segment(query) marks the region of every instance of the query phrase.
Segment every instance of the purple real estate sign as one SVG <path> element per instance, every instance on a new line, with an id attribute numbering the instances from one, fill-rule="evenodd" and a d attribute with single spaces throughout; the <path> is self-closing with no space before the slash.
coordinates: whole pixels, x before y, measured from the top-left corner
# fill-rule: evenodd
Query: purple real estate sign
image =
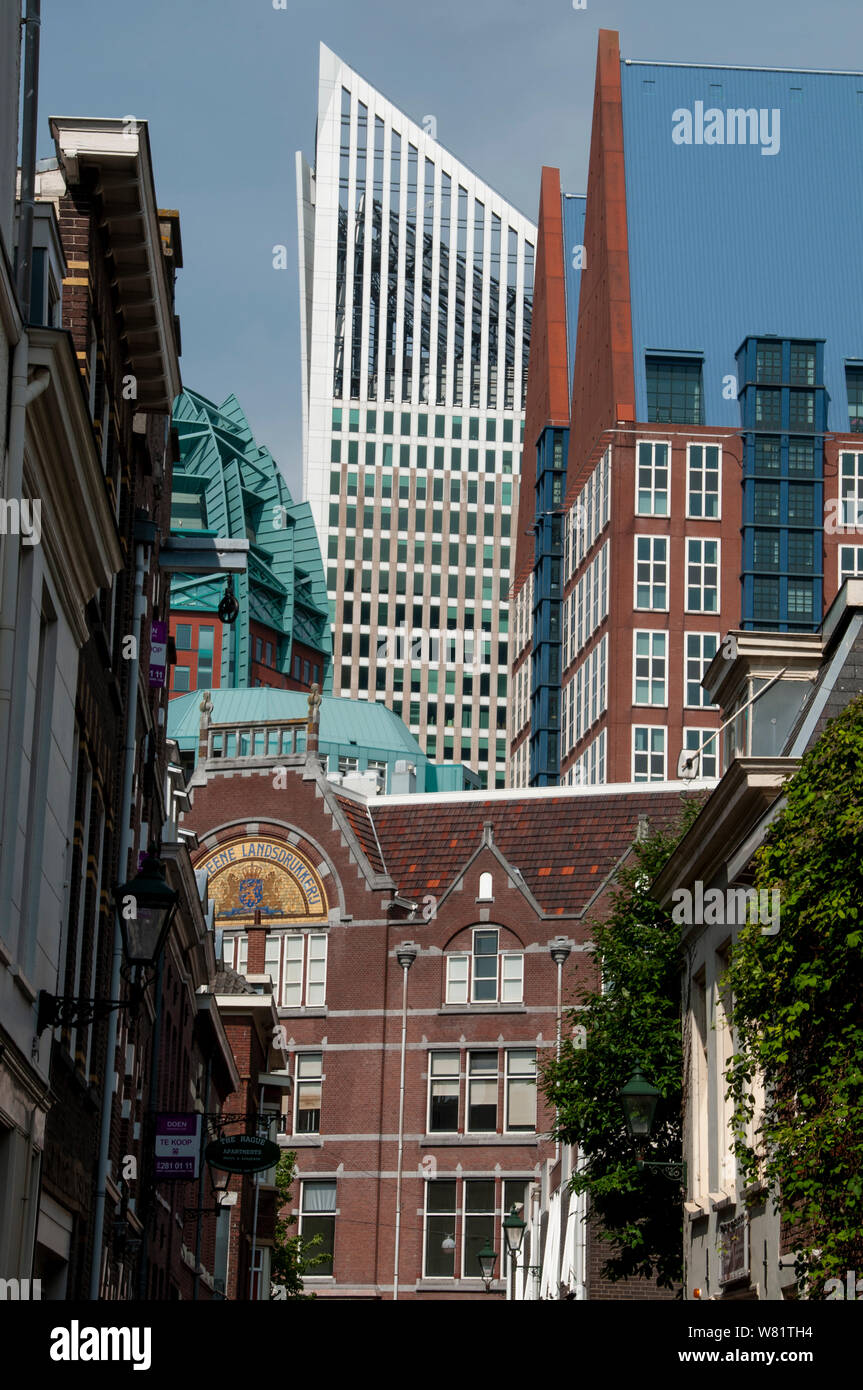
<path id="1" fill-rule="evenodd" d="M 149 687 L 163 687 L 165 683 L 167 661 L 167 621 L 154 621 L 151 625 L 151 639 L 149 677 Z"/>
<path id="2" fill-rule="evenodd" d="M 199 1169 L 201 1115 L 195 1113 L 161 1113 L 156 1116 L 155 1143 L 155 1176 L 157 1180 L 170 1178 L 186 1180 L 197 1178 Z"/>

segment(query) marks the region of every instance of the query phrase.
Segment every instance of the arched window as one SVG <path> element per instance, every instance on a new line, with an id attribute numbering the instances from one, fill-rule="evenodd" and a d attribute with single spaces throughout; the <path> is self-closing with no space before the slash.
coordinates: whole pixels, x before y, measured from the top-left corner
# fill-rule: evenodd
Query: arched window
<path id="1" fill-rule="evenodd" d="M 482 927 L 473 929 L 470 951 L 447 952 L 446 987 L 446 1004 L 485 1003 L 521 1003 L 523 999 L 523 952 L 501 950 L 499 928 Z"/>
<path id="2" fill-rule="evenodd" d="M 491 872 L 485 872 L 480 875 L 478 898 L 481 900 L 493 900 L 493 880 Z"/>

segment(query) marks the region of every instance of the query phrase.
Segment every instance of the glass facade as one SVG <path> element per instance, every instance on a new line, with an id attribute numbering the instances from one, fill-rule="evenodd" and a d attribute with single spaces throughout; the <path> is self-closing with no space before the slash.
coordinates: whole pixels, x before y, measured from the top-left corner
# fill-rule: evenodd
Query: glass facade
<path id="1" fill-rule="evenodd" d="M 820 623 L 823 597 L 822 532 L 824 481 L 823 440 L 827 422 L 827 401 L 823 378 L 823 343 L 785 339 L 748 339 L 744 341 L 737 358 L 743 446 L 743 495 L 741 627 L 790 631 L 813 630 Z"/>
<path id="2" fill-rule="evenodd" d="M 327 535 L 328 579 L 334 643 L 334 695 L 377 698 L 409 719 L 412 731 L 426 749 L 443 733 L 442 758 L 467 762 L 487 786 L 505 786 L 507 759 L 487 731 L 506 729 L 510 560 L 530 337 L 535 228 L 334 56 L 323 51 L 339 96 L 334 108 L 323 68 L 314 199 L 310 198 L 311 170 L 299 171 L 299 190 L 305 234 L 301 239 L 301 287 L 305 292 L 305 482 L 317 525 Z M 458 637 L 454 646 L 440 640 L 450 631 Z"/>
<path id="3" fill-rule="evenodd" d="M 648 421 L 661 423 L 670 422 L 702 424 L 704 420 L 702 379 L 702 365 L 700 360 L 687 358 L 648 356 L 646 360 L 646 370 Z"/>

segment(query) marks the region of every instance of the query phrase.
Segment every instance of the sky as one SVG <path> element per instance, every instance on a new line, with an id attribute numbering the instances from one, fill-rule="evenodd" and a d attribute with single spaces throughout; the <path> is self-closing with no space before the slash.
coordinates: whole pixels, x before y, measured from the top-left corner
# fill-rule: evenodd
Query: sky
<path id="1" fill-rule="evenodd" d="M 624 0 L 587 0 L 583 9 L 561 0 L 285 0 L 202 0 L 42 0 L 39 158 L 55 154 L 48 130 L 49 116 L 135 117 L 148 120 L 159 206 L 180 210 L 184 263 L 178 282 L 184 384 L 219 403 L 234 392 L 259 443 L 270 447 L 296 499 L 301 496 L 301 421 L 295 153 L 299 148 L 313 163 L 319 45 L 322 41 L 414 121 L 435 116 L 438 140 L 525 215 L 536 219 L 541 166 L 559 167 L 564 191 L 585 192 L 598 29 L 619 30 L 622 56 L 646 60 L 833 69 L 863 66 L 863 7 L 858 0 Z M 287 270 L 273 269 L 273 248 L 287 246 Z"/>

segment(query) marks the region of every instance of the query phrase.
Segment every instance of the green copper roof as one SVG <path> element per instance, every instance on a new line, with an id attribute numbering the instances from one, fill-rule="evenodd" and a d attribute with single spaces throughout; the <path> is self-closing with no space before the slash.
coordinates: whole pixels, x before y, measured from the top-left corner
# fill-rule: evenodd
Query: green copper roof
<path id="1" fill-rule="evenodd" d="M 428 762 L 427 756 L 401 719 L 383 704 L 323 696 L 320 708 L 319 743 L 322 752 L 340 749 L 349 753 L 351 744 L 368 751 L 372 756 L 389 754 L 423 765 Z M 308 693 L 301 691 L 284 691 L 266 687 L 245 689 L 217 688 L 210 691 L 212 704 L 211 723 L 249 724 L 280 720 L 304 718 L 308 715 Z M 169 704 L 168 737 L 177 740 L 184 752 L 196 750 L 200 725 L 202 692 L 196 691 L 174 697 Z"/>
<path id="2" fill-rule="evenodd" d="M 309 503 L 295 503 L 269 450 L 257 445 L 237 399 L 231 395 L 219 406 L 187 388 L 175 401 L 173 421 L 179 437 L 180 459 L 173 471 L 172 530 L 181 534 L 204 530 L 226 538 L 249 538 L 251 546 L 248 572 L 238 576 L 234 587 L 241 609 L 233 629 L 224 632 L 220 679 L 224 685 L 231 679 L 230 643 L 234 643 L 234 684 L 248 684 L 252 651 L 249 621 L 258 622 L 284 636 L 278 645 L 279 670 L 289 675 L 294 639 L 323 654 L 324 689 L 331 688 L 331 642 L 325 572 Z M 225 588 L 211 579 L 177 575 L 171 585 L 171 611 L 213 611 Z"/>

